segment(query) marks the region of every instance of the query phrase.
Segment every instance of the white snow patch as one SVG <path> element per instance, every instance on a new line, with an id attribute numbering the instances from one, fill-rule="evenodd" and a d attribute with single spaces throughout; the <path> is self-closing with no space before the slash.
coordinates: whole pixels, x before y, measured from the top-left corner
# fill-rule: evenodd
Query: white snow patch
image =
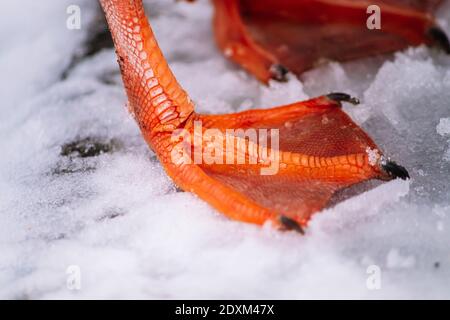
<path id="1" fill-rule="evenodd" d="M 439 123 L 436 129 L 437 129 L 437 133 L 441 135 L 442 136 L 449 136 L 450 134 L 450 118 L 442 118 Z"/>
<path id="2" fill-rule="evenodd" d="M 440 119 L 439 123 L 436 128 L 438 134 L 444 137 L 449 137 L 448 141 L 447 139 L 448 147 L 448 148 L 443 156 L 443 159 L 449 161 L 450 161 L 450 118 L 444 118 Z"/>
<path id="3" fill-rule="evenodd" d="M 415 263 L 415 257 L 413 256 L 404 256 L 400 254 L 398 249 L 394 248 L 389 251 L 389 252 L 387 256 L 387 261 L 386 263 L 388 268 L 410 268 L 414 267 Z"/>
<path id="4" fill-rule="evenodd" d="M 366 150 L 366 152 L 368 156 L 368 160 L 370 165 L 373 166 L 377 165 L 378 162 L 380 158 L 380 155 L 379 150 L 375 149 L 371 149 L 369 146 Z"/>

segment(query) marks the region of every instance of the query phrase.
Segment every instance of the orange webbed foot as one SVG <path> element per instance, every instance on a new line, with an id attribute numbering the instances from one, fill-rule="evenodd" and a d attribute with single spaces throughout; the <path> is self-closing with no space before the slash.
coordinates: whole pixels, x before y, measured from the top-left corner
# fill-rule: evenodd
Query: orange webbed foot
<path id="1" fill-rule="evenodd" d="M 287 70 L 299 74 L 326 61 L 345 61 L 373 55 L 388 53 L 408 47 L 423 44 L 440 47 L 450 54 L 450 43 L 445 33 L 437 25 L 431 13 L 443 1 L 439 0 L 409 1 L 399 0 L 352 1 L 342 0 L 327 1 L 318 0 L 215 0 L 215 17 L 214 24 L 217 43 L 224 54 L 266 84 L 271 79 L 284 80 Z M 379 26 L 369 27 L 369 21 L 374 5 L 379 8 Z"/>
<path id="2" fill-rule="evenodd" d="M 385 157 L 369 136 L 347 116 L 340 106 L 342 102 L 358 104 L 358 100 L 342 93 L 334 93 L 329 95 L 281 107 L 265 110 L 252 110 L 234 114 L 218 115 L 195 115 L 188 127 L 192 137 L 202 135 L 201 148 L 191 148 L 197 159 L 202 159 L 196 166 L 202 176 L 202 185 L 192 191 L 227 215 L 238 220 L 260 224 L 270 221 L 277 226 L 284 229 L 291 229 L 301 232 L 313 214 L 325 208 L 334 194 L 342 189 L 369 179 L 375 178 L 385 180 L 396 178 L 408 179 L 409 175 L 406 169 Z M 209 154 L 209 160 L 200 157 Z M 240 155 L 244 162 L 237 163 Z M 273 136 L 274 130 L 278 134 Z"/>

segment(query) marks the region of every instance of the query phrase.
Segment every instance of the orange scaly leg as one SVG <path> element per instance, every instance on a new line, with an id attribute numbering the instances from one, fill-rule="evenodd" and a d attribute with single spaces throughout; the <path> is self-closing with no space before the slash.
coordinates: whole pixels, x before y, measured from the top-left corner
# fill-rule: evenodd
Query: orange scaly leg
<path id="1" fill-rule="evenodd" d="M 409 176 L 405 169 L 384 157 L 370 137 L 345 114 L 340 107 L 342 101 L 357 103 L 355 99 L 343 94 L 332 94 L 307 101 L 268 110 L 254 110 L 228 115 L 201 115 L 195 113 L 193 103 L 172 74 L 158 46 L 143 9 L 142 0 L 100 0 L 112 33 L 131 110 L 135 116 L 144 137 L 176 184 L 187 191 L 193 192 L 230 218 L 260 225 L 270 220 L 276 226 L 301 231 L 312 214 L 325 207 L 335 191 L 371 178 L 388 179 L 399 177 L 404 179 Z M 279 139 L 272 135 L 268 144 L 229 132 L 234 129 L 249 130 L 256 132 L 274 131 L 279 133 Z M 226 164 L 204 160 L 203 156 L 213 149 L 214 157 L 241 156 L 245 161 Z M 262 175 L 262 170 L 273 167 L 278 169 Z M 231 148 L 223 142 L 233 140 Z M 203 161 L 196 162 L 198 154 Z M 201 137 L 200 144 L 194 142 Z"/>
<path id="2" fill-rule="evenodd" d="M 290 70 L 298 74 L 327 60 L 342 61 L 391 52 L 407 47 L 423 44 L 440 46 L 450 54 L 450 46 L 447 36 L 437 26 L 431 13 L 442 1 L 438 0 L 376 0 L 372 1 L 360 0 L 214 0 L 215 10 L 215 20 L 214 24 L 217 43 L 225 55 L 264 82 L 277 77 L 282 79 L 286 71 Z M 367 26 L 368 8 L 376 4 L 381 10 L 381 29 L 370 30 Z"/>

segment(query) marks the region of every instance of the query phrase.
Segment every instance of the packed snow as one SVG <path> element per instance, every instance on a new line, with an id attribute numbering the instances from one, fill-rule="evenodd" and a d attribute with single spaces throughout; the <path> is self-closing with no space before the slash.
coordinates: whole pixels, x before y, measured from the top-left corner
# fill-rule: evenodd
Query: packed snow
<path id="1" fill-rule="evenodd" d="M 97 2 L 90 0 L 4 1 L 0 23 L 0 98 L 0 291 L 0 298 L 15 299 L 146 298 L 153 299 L 184 298 L 289 299 L 312 298 L 450 298 L 450 57 L 437 50 L 424 47 L 412 48 L 391 55 L 366 59 L 343 64 L 331 63 L 305 73 L 299 80 L 292 76 L 286 84 L 273 83 L 267 88 L 222 57 L 215 46 L 211 26 L 212 8 L 207 0 L 193 3 L 157 0 L 145 1 L 153 28 L 175 74 L 196 102 L 199 112 L 223 113 L 284 104 L 334 91 L 348 92 L 362 99 L 361 106 L 345 106 L 345 110 L 368 131 L 385 153 L 409 169 L 411 181 L 371 182 L 346 191 L 336 205 L 315 216 L 305 236 L 231 221 L 194 196 L 175 187 L 143 140 L 134 121 L 125 108 L 126 100 L 113 48 L 98 43 L 105 28 Z M 81 7 L 81 29 L 70 30 L 66 28 L 67 7 L 74 4 Z M 450 35 L 450 8 L 448 4 L 438 11 L 439 22 Z"/>

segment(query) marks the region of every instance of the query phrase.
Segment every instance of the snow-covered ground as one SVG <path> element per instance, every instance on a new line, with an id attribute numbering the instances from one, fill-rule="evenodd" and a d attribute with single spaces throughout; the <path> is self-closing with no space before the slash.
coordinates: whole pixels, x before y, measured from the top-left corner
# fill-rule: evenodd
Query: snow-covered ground
<path id="1" fill-rule="evenodd" d="M 305 236 L 230 221 L 191 194 L 178 191 L 142 139 L 134 122 L 125 109 L 125 98 L 113 49 L 94 50 L 92 34 L 104 29 L 96 0 L 21 0 L 3 2 L 0 23 L 0 151 L 0 297 L 25 299 L 82 298 L 283 298 L 450 298 L 450 57 L 425 47 L 409 49 L 391 56 L 340 64 L 334 63 L 306 73 L 300 81 L 292 78 L 289 83 L 266 88 L 225 60 L 214 46 L 211 27 L 212 10 L 207 0 L 192 4 L 159 0 L 146 1 L 156 35 L 177 77 L 194 99 L 202 112 L 217 113 L 278 105 L 333 91 L 348 92 L 361 98 L 363 103 L 358 107 L 345 107 L 351 116 L 366 129 L 390 156 L 409 169 L 412 181 L 374 182 L 352 189 L 348 195 L 358 194 L 315 216 Z M 81 7 L 81 30 L 68 30 L 66 8 L 73 3 Z M 450 4 L 438 12 L 442 26 L 450 33 Z M 81 277 L 81 289 L 74 288 L 78 273 Z"/>

